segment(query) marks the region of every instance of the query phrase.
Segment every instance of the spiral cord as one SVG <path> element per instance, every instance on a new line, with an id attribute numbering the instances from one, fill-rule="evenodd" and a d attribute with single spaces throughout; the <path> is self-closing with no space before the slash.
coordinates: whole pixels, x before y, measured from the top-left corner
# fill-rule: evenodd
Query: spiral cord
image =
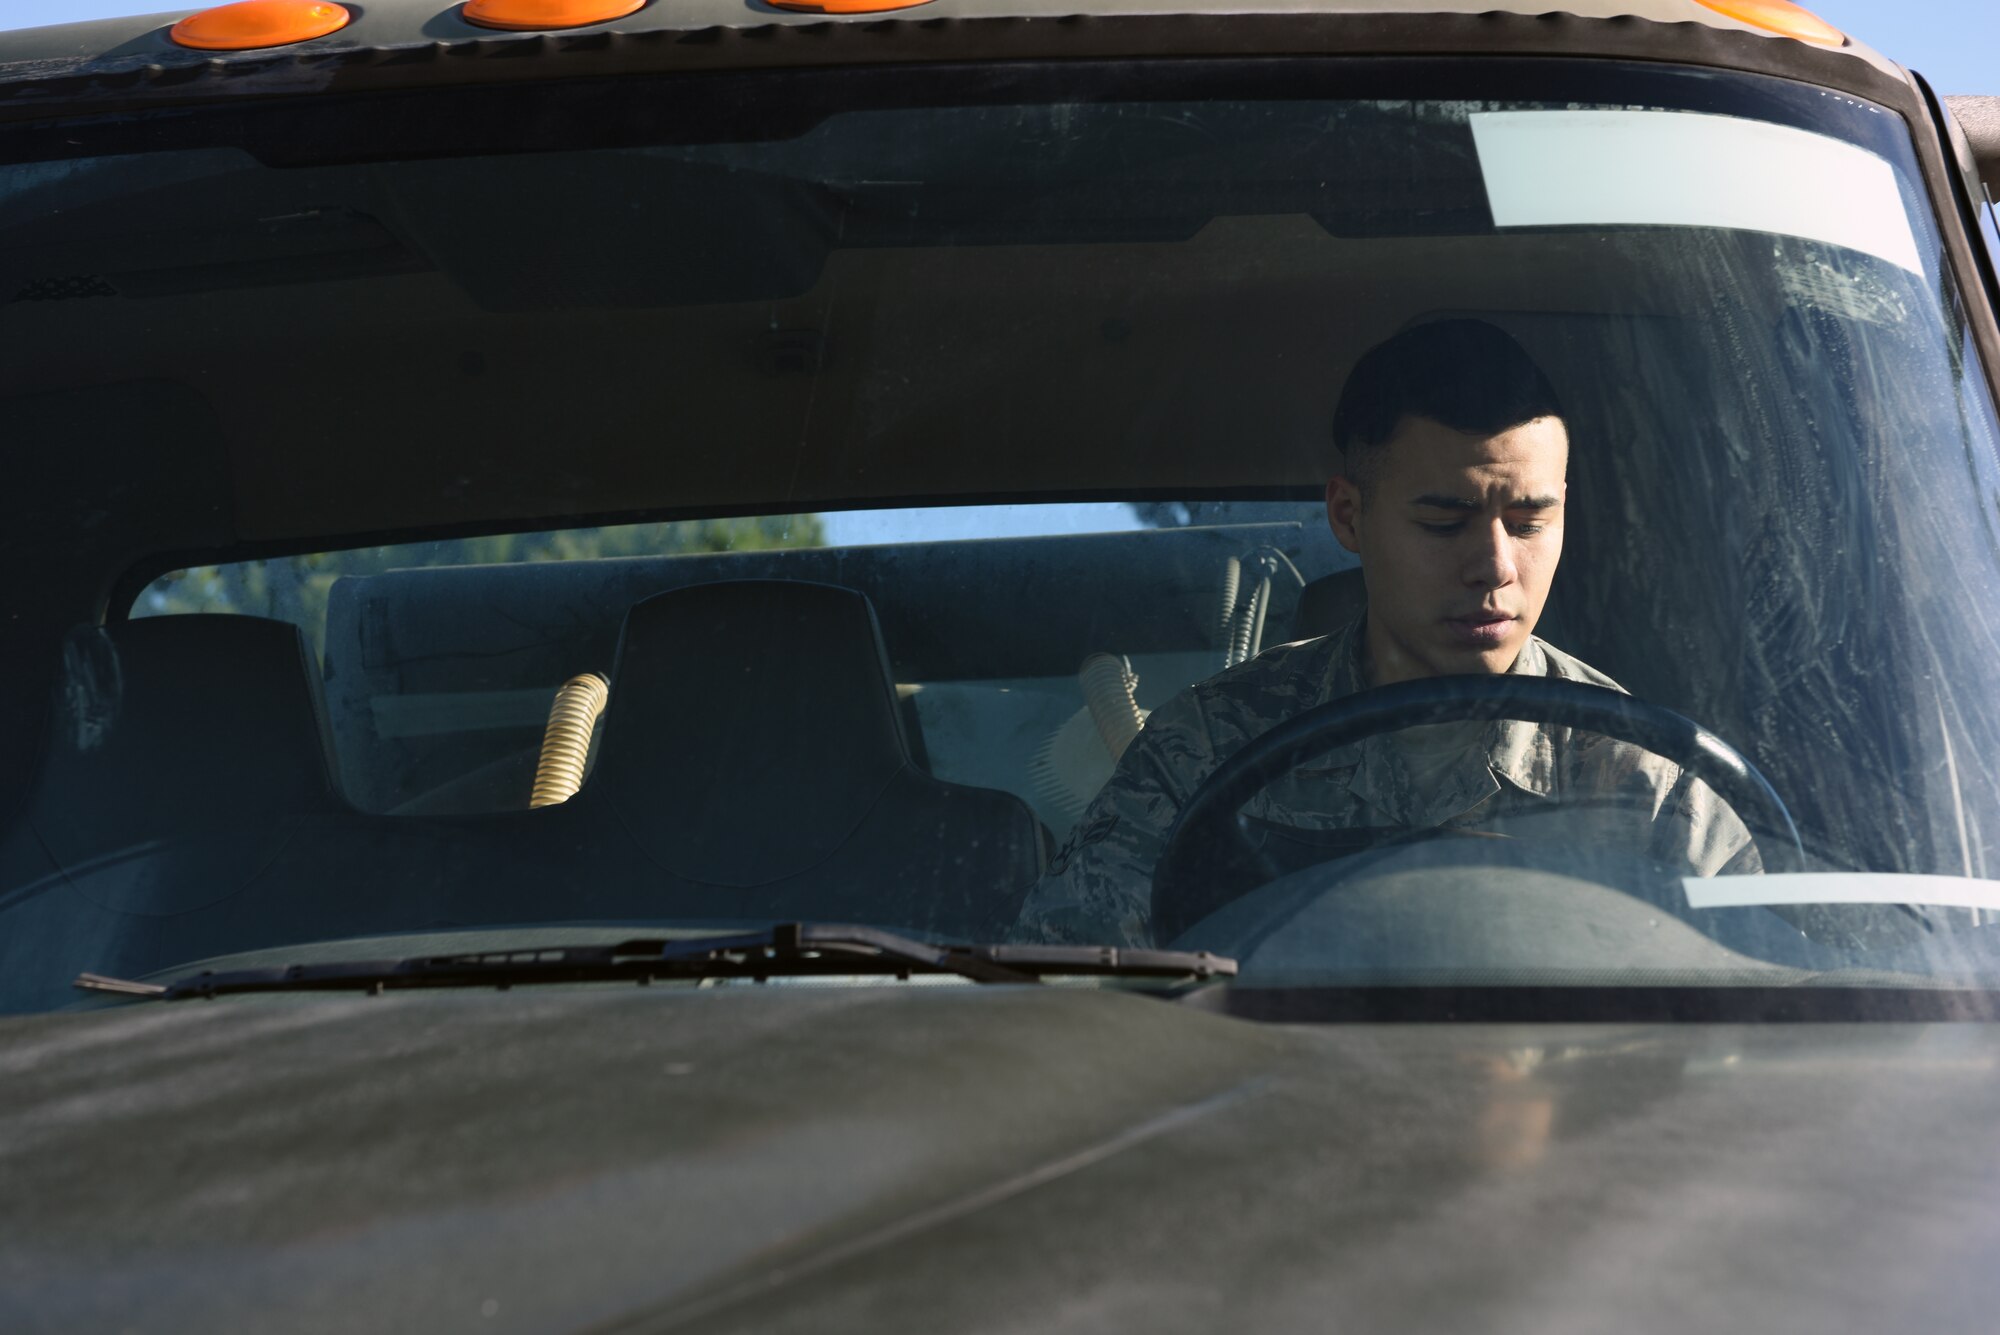
<path id="1" fill-rule="evenodd" d="M 557 692 L 548 718 L 529 805 L 536 808 L 564 803 L 581 788 L 596 725 L 608 702 L 609 682 L 598 673 L 584 673 L 571 678 Z"/>
<path id="2" fill-rule="evenodd" d="M 1144 726 L 1145 714 L 1137 705 L 1134 694 L 1138 679 L 1125 657 L 1096 652 L 1084 660 L 1079 675 L 1087 709 L 1112 759 L 1117 760 Z"/>

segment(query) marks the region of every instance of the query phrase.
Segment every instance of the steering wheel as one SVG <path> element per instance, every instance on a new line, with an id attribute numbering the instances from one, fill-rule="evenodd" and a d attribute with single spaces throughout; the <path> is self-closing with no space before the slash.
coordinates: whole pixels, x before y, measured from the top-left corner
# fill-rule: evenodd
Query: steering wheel
<path id="1" fill-rule="evenodd" d="M 1718 736 L 1686 716 L 1608 688 L 1561 679 L 1500 674 L 1434 677 L 1358 692 L 1303 712 L 1253 739 L 1214 770 L 1182 806 L 1153 872 L 1152 917 L 1155 939 L 1169 941 L 1240 893 L 1227 873 L 1245 865 L 1252 854 L 1241 809 L 1251 797 L 1307 759 L 1375 735 L 1412 726 L 1505 719 L 1582 729 L 1641 747 L 1668 760 L 1708 785 L 1751 826 L 1787 836 L 1790 845 L 1762 850 L 1767 871 L 1802 871 L 1805 854 L 1789 809 L 1763 774 Z"/>

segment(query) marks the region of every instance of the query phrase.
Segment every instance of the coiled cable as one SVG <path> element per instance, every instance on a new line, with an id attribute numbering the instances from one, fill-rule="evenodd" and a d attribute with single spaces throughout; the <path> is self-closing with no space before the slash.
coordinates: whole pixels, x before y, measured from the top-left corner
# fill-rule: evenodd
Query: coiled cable
<path id="1" fill-rule="evenodd" d="M 1087 708 L 1107 751 L 1115 762 L 1143 728 L 1145 715 L 1136 704 L 1135 691 L 1138 680 L 1127 659 L 1106 653 L 1093 653 L 1080 666 L 1079 677 Z"/>
<path id="2" fill-rule="evenodd" d="M 1267 546 L 1244 558 L 1230 557 L 1225 564 L 1223 616 L 1220 631 L 1223 668 L 1232 668 L 1258 655 L 1262 650 L 1267 618 L 1274 601 L 1274 580 L 1281 570 L 1288 572 L 1302 590 L 1307 582 L 1297 566 L 1281 549 Z M 1247 594 L 1242 588 L 1249 583 Z"/>
<path id="3" fill-rule="evenodd" d="M 1266 558 L 1258 557 L 1256 563 L 1259 575 L 1256 583 L 1237 609 L 1227 652 L 1227 666 L 1233 667 L 1247 661 L 1260 651 L 1265 617 L 1272 591 L 1272 565 Z"/>
<path id="4" fill-rule="evenodd" d="M 1225 559 L 1218 620 L 1216 628 L 1216 639 L 1221 648 L 1221 666 L 1224 670 L 1234 665 L 1231 657 L 1240 586 L 1241 560 L 1233 555 Z"/>
<path id="5" fill-rule="evenodd" d="M 598 673 L 584 673 L 571 678 L 556 692 L 546 727 L 529 805 L 532 809 L 565 802 L 581 788 L 596 726 L 608 701 L 609 682 Z"/>

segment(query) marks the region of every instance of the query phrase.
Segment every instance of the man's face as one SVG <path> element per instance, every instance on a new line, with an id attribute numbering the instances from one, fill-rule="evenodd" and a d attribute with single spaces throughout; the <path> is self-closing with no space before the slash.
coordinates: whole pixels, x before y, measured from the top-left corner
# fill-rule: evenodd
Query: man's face
<path id="1" fill-rule="evenodd" d="M 1375 479 L 1365 504 L 1354 480 L 1336 476 L 1327 487 L 1328 520 L 1341 544 L 1361 557 L 1368 597 L 1367 647 L 1371 680 L 1375 685 L 1444 674 L 1504 673 L 1511 667 L 1541 615 L 1562 548 L 1568 438 L 1562 420 L 1546 416 L 1488 437 L 1460 433 L 1427 418 L 1406 416 L 1375 460 Z"/>

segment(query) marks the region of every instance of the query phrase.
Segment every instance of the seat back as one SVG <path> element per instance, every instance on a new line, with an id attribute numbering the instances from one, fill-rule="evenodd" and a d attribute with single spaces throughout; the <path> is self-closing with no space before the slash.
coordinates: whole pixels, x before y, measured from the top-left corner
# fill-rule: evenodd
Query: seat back
<path id="1" fill-rule="evenodd" d="M 1301 589 L 1289 639 L 1296 640 L 1321 637 L 1343 628 L 1362 615 L 1366 607 L 1366 590 L 1361 568 L 1356 566 L 1323 576 L 1308 583 Z"/>
<path id="2" fill-rule="evenodd" d="M 299 631 L 289 623 L 236 615 L 176 615 L 80 629 L 71 634 L 29 817 L 49 852 L 62 865 L 75 865 L 116 850 L 211 831 L 247 831 L 272 816 L 343 810 L 331 777 L 325 720 L 314 684 L 314 666 Z"/>
<path id="3" fill-rule="evenodd" d="M 621 634 L 598 762 L 584 790 L 567 806 L 610 814 L 656 867 L 681 885 L 677 904 L 660 912 L 723 917 L 847 917 L 936 927 L 951 934 L 998 930 L 1040 870 L 1045 836 L 1026 804 L 1010 794 L 940 782 L 912 763 L 875 615 L 865 596 L 849 589 L 800 581 L 755 580 L 715 583 L 663 593 L 633 606 Z"/>

